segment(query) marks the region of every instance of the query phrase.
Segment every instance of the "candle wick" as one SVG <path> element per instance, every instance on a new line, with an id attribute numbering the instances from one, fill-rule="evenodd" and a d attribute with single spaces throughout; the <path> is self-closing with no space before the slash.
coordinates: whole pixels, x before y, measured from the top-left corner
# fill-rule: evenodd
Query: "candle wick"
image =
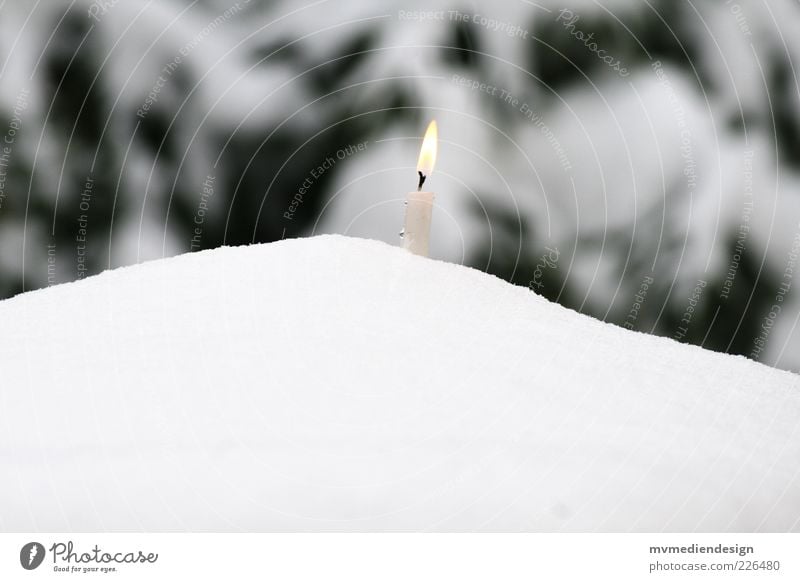
<path id="1" fill-rule="evenodd" d="M 419 177 L 418 191 L 421 191 L 421 189 L 426 179 L 426 175 L 424 174 L 420 171 L 418 171 Z"/>

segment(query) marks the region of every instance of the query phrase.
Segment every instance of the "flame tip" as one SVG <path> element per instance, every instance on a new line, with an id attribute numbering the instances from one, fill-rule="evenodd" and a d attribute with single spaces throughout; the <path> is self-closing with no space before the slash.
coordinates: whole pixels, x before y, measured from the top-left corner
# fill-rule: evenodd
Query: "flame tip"
<path id="1" fill-rule="evenodd" d="M 417 166 L 417 170 L 421 176 L 429 177 L 433 171 L 436 160 L 438 141 L 438 126 L 436 120 L 432 119 L 429 123 L 426 130 L 421 148 Z M 425 179 L 421 179 L 420 188 L 424 180 Z"/>

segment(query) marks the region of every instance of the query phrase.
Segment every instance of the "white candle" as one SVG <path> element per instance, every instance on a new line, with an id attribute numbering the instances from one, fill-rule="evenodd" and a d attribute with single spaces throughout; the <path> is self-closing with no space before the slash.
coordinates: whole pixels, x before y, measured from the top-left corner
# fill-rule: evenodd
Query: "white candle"
<path id="1" fill-rule="evenodd" d="M 428 256 L 431 221 L 434 197 L 434 193 L 421 190 L 422 186 L 433 170 L 436 161 L 438 132 L 436 121 L 432 120 L 429 124 L 424 137 L 417 166 L 419 178 L 418 191 L 409 193 L 406 204 L 405 226 L 403 232 L 403 247 L 416 255 Z"/>

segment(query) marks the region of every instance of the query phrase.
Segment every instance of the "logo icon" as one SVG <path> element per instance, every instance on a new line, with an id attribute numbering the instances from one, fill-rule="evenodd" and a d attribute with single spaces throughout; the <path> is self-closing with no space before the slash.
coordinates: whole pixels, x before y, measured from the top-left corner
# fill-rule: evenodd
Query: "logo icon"
<path id="1" fill-rule="evenodd" d="M 43 545 L 37 542 L 29 542 L 23 546 L 20 552 L 20 562 L 23 568 L 27 570 L 32 570 L 41 565 L 45 557 L 45 549 Z"/>

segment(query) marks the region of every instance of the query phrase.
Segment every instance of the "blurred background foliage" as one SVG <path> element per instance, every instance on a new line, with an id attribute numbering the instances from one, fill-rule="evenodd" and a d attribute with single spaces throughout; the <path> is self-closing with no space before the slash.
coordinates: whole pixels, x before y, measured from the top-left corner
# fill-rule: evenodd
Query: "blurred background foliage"
<path id="1" fill-rule="evenodd" d="M 405 193 L 415 186 L 414 166 L 422 132 L 430 117 L 440 120 L 440 164 L 428 183 L 437 194 L 432 256 L 482 269 L 596 318 L 718 350 L 757 358 L 770 365 L 800 371 L 799 312 L 793 260 L 800 240 L 800 91 L 794 63 L 800 53 L 800 7 L 791 0 L 762 3 L 655 1 L 502 2 L 499 6 L 469 1 L 295 2 L 192 0 L 4 3 L 0 9 L 0 130 L 5 136 L 0 212 L 0 293 L 3 297 L 149 259 L 196 250 L 332 232 L 398 242 Z"/>

